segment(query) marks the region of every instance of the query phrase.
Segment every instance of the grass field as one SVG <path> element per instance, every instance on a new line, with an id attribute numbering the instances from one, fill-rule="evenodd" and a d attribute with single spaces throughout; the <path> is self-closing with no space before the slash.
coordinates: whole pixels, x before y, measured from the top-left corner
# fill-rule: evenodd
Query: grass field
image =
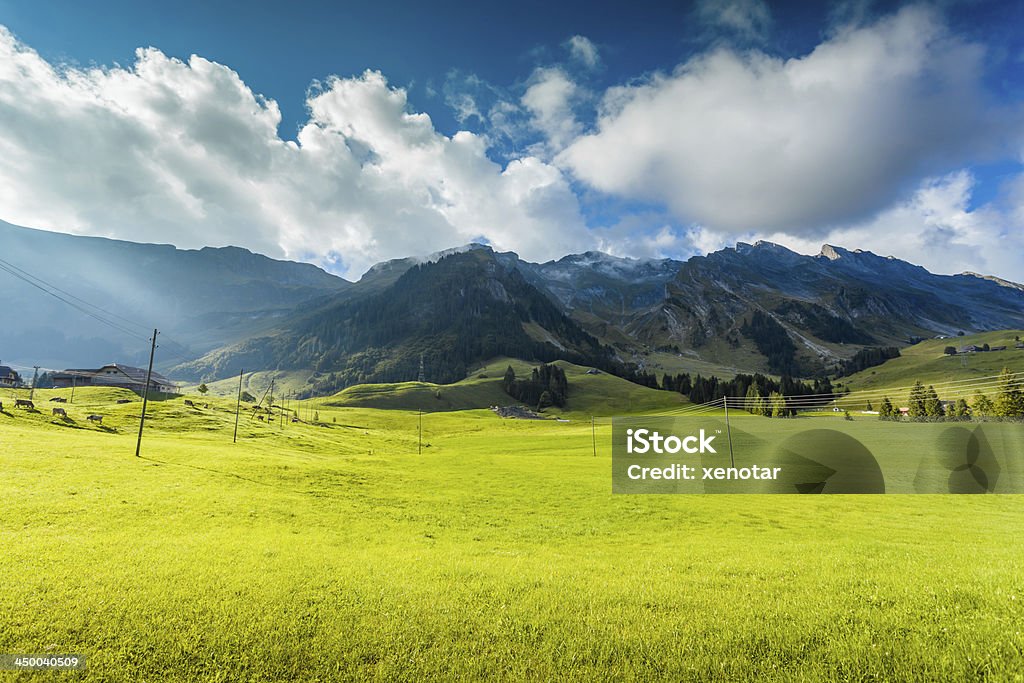
<path id="1" fill-rule="evenodd" d="M 918 380 L 926 384 L 935 384 L 942 398 L 941 383 L 966 382 L 996 375 L 1005 367 L 1014 372 L 1024 372 L 1024 350 L 1015 348 L 1015 335 L 1024 338 L 1024 330 L 1005 330 L 944 339 L 930 339 L 901 350 L 901 357 L 888 360 L 884 364 L 863 371 L 837 381 L 838 386 L 855 391 L 873 390 L 897 387 L 908 387 Z M 985 342 L 992 346 L 1008 346 L 1007 350 L 982 352 L 947 357 L 943 352 L 946 346 L 962 347 L 971 344 L 981 347 Z"/>
<path id="2" fill-rule="evenodd" d="M 1024 496 L 612 496 L 607 423 L 597 425 L 598 455 L 594 457 L 589 418 L 571 412 L 569 422 L 502 420 L 487 410 L 437 412 L 423 416 L 424 453 L 417 455 L 418 414 L 409 411 L 319 405 L 321 425 L 241 421 L 240 444 L 232 445 L 233 401 L 213 397 L 208 408 L 186 408 L 180 398 L 153 403 L 141 459 L 133 458 L 139 403 L 113 405 L 120 392 L 78 389 L 68 425 L 48 414 L 52 392 L 37 392 L 38 414 L 9 408 L 0 417 L 0 462 L 6 479 L 0 517 L 3 599 L 0 603 L 0 652 L 77 652 L 87 656 L 87 669 L 75 680 L 475 680 L 483 678 L 542 680 L 1024 680 Z M 878 421 L 801 418 L 840 429 L 879 429 Z M 887 457 L 900 457 L 922 440 L 907 430 L 906 443 L 894 442 Z M 105 414 L 103 428 L 83 422 L 89 411 Z M 796 424 L 750 417 L 751 425 Z M 51 678 L 24 672 L 12 680 Z"/>
<path id="3" fill-rule="evenodd" d="M 333 396 L 316 399 L 315 403 L 343 407 L 354 407 L 433 412 L 469 410 L 516 403 L 501 389 L 501 382 L 507 367 L 512 366 L 518 377 L 527 377 L 537 364 L 514 359 L 500 358 L 475 368 L 465 380 L 447 385 L 415 382 L 357 385 L 346 389 Z M 563 413 L 609 415 L 625 412 L 630 413 L 672 410 L 689 402 L 678 394 L 660 391 L 637 385 L 607 373 L 587 374 L 587 368 L 564 361 L 555 361 L 566 373 L 570 386 L 569 404 L 564 411 L 552 408 L 551 414 Z M 282 391 L 301 388 L 305 380 L 299 380 L 301 373 L 260 373 L 245 374 L 242 387 L 260 399 L 269 385 L 271 376 L 275 378 L 275 387 L 286 387 Z M 238 388 L 238 377 L 209 384 L 212 394 L 233 397 Z"/>

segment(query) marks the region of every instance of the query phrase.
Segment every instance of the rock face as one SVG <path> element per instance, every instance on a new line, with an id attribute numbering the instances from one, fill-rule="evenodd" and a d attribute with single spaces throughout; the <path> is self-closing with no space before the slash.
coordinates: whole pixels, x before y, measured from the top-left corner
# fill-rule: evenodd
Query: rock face
<path id="1" fill-rule="evenodd" d="M 327 377 L 323 389 L 364 381 L 399 381 L 417 378 L 421 355 L 430 380 L 449 381 L 480 360 L 503 354 L 534 360 L 568 359 L 604 367 L 609 361 L 644 364 L 652 355 L 670 353 L 750 371 L 820 374 L 865 346 L 904 345 L 910 338 L 1024 327 L 1024 285 L 972 273 L 944 277 L 898 259 L 826 244 L 816 256 L 801 255 L 771 242 L 744 243 L 689 260 L 624 258 L 593 251 L 535 264 L 475 243 L 422 258 L 395 259 L 375 266 L 353 284 L 310 265 L 278 261 L 234 247 L 193 251 L 36 231 L 0 223 L 1 257 L 122 321 L 132 334 L 106 327 L 84 312 L 13 277 L 0 291 L 0 303 L 16 325 L 0 325 L 0 346 L 5 358 L 69 365 L 118 361 L 142 363 L 148 346 L 140 342 L 154 326 L 161 327 L 165 370 L 175 366 L 180 377 L 215 379 L 245 369 L 305 369 Z"/>
<path id="2" fill-rule="evenodd" d="M 486 247 L 474 246 L 410 266 L 389 286 L 368 288 L 357 283 L 350 292 L 314 310 L 298 314 L 273 332 L 207 355 L 178 369 L 182 373 L 201 378 L 233 375 L 243 367 L 272 367 L 282 369 L 311 369 L 319 375 L 314 389 L 325 394 L 354 384 L 372 382 L 398 382 L 417 378 L 422 360 L 425 380 L 444 384 L 464 378 L 471 366 L 499 355 L 542 360 L 563 359 L 590 364 L 612 364 L 612 353 L 524 277 L 521 271 Z"/>

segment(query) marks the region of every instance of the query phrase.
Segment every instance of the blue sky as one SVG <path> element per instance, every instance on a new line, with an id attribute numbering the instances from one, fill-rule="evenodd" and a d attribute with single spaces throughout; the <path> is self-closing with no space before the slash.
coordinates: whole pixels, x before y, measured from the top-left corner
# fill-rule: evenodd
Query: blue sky
<path id="1" fill-rule="evenodd" d="M 677 3 L 302 3 L 297 6 L 182 2 L 171 5 L 107 2 L 101 8 L 73 2 L 21 3 L 0 0 L 7 67 L 0 76 L 0 143 L 12 151 L 0 171 L 9 190 L 0 193 L 0 219 L 31 227 L 191 246 L 232 243 L 280 257 L 308 260 L 353 278 L 378 259 L 428 252 L 478 238 L 538 261 L 593 247 L 624 255 L 683 257 L 762 237 L 813 254 L 825 240 L 906 258 L 943 273 L 970 269 L 1024 280 L 1020 249 L 1024 203 L 1022 100 L 1024 75 L 1024 3 L 766 3 L 761 0 Z"/>

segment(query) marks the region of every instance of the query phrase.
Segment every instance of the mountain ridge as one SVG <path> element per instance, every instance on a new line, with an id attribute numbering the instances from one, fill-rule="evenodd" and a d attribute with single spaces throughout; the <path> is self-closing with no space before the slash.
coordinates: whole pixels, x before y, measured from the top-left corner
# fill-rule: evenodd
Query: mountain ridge
<path id="1" fill-rule="evenodd" d="M 416 378 L 419 353 L 428 353 L 431 343 L 467 345 L 458 334 L 493 335 L 495 331 L 477 324 L 486 317 L 516 346 L 540 357 L 618 363 L 645 372 L 674 372 L 693 364 L 816 376 L 829 373 L 866 345 L 904 345 L 916 338 L 1024 326 L 1024 285 L 973 273 L 938 275 L 894 257 L 824 243 L 818 255 L 804 255 L 772 242 L 743 243 L 685 260 L 623 257 L 593 250 L 536 264 L 476 242 L 421 257 L 408 257 L 376 263 L 353 283 L 311 265 L 272 259 L 238 247 L 206 247 L 196 250 L 39 231 L 0 223 L 3 251 L 29 271 L 67 285 L 84 299 L 105 304 L 132 319 L 144 311 L 172 339 L 185 342 L 173 347 L 177 360 L 163 362 L 197 378 L 214 379 L 241 364 L 250 369 L 305 365 L 311 373 L 349 372 L 353 355 L 367 350 L 345 345 L 361 338 L 345 314 L 373 304 L 402 320 L 438 305 L 407 290 L 414 270 L 435 274 L 419 283 L 452 297 L 460 288 L 443 282 L 437 263 L 476 264 L 460 272 L 470 296 L 487 303 L 474 320 L 446 312 L 454 326 L 441 342 L 437 328 L 391 339 L 371 328 L 389 324 L 375 318 L 368 328 L 381 368 L 363 369 L 342 382 L 378 377 L 402 381 Z M 61 303 L 16 282 L 17 293 L 0 288 L 0 303 L 16 313 L 21 330 L 0 332 L 0 356 L 18 359 L 17 345 L 36 353 L 39 337 L 54 336 L 52 346 L 90 346 L 64 333 L 104 337 L 98 325 L 78 327 Z M 69 359 L 68 365 L 117 359 L 139 363 L 145 350 L 136 344 L 131 355 L 110 342 L 103 357 Z M 328 362 L 313 356 L 320 336 L 346 338 Z M 485 360 L 469 356 L 437 363 L 449 369 Z M 302 344 L 288 336 L 295 330 L 308 336 Z M 106 265 L 108 273 L 95 276 L 95 263 Z M 398 310 L 392 300 L 407 302 L 408 310 Z"/>

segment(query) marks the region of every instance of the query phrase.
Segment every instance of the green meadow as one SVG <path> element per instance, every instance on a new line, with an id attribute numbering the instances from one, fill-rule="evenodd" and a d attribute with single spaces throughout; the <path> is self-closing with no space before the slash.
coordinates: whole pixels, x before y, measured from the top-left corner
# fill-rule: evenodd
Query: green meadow
<path id="1" fill-rule="evenodd" d="M 853 496 L 736 495 L 612 496 L 609 420 L 599 419 L 625 409 L 654 413 L 681 409 L 677 398 L 662 392 L 612 399 L 618 379 L 606 376 L 575 377 L 586 391 L 560 420 L 504 420 L 487 410 L 459 410 L 458 390 L 445 407 L 421 415 L 422 403 L 439 402 L 435 387 L 358 388 L 311 406 L 293 403 L 304 418 L 315 409 L 320 423 L 261 422 L 244 413 L 233 445 L 234 400 L 189 396 L 201 406 L 189 409 L 180 398 L 151 402 L 142 455 L 134 458 L 140 403 L 129 392 L 78 389 L 67 421 L 52 416 L 48 399 L 67 390 L 36 391 L 37 412 L 14 409 L 6 394 L 0 421 L 0 459 L 4 480 L 0 520 L 0 653 L 80 653 L 87 669 L 58 676 L 89 681 L 531 680 L 1024 681 L 1024 496 Z M 827 416 L 778 421 L 747 416 L 736 421 L 749 430 L 793 429 L 793 423 L 840 429 L 892 444 L 883 455 L 893 462 L 927 443 L 921 434 L 939 425 L 885 425 L 905 436 L 884 440 L 878 420 Z M 497 365 L 481 371 L 462 388 L 486 396 Z M 52 680 L 51 675 L 6 672 L 10 680 Z M 102 427 L 84 420 L 91 412 L 105 415 Z"/>
<path id="2" fill-rule="evenodd" d="M 994 392 L 994 382 L 984 380 L 996 376 L 1006 367 L 1013 372 L 1024 372 L 1024 349 L 1017 349 L 1015 337 L 1024 337 L 1023 330 L 1003 330 L 942 339 L 929 339 L 901 350 L 901 356 L 837 381 L 836 387 L 854 392 L 897 389 L 891 398 L 906 400 L 907 388 L 919 380 L 926 384 L 934 384 L 940 396 L 947 392 L 943 387 L 958 386 L 972 386 L 973 381 L 991 396 Z M 1007 346 L 1006 350 L 970 353 L 951 356 L 945 354 L 944 349 L 949 346 L 960 348 L 971 344 L 981 347 L 987 343 L 990 347 Z"/>

